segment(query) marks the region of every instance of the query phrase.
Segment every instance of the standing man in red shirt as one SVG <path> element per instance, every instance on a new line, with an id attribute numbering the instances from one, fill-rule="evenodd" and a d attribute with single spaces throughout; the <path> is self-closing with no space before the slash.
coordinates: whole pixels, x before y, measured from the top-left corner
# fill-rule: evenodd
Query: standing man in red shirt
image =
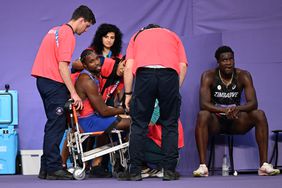
<path id="1" fill-rule="evenodd" d="M 180 112 L 181 98 L 179 88 L 183 82 L 186 74 L 187 66 L 187 60 L 184 47 L 178 36 L 173 32 L 154 24 L 150 24 L 142 29 L 133 36 L 130 41 L 127 50 L 127 61 L 124 74 L 125 90 L 125 103 L 126 107 L 130 112 L 132 119 L 130 138 L 130 144 L 129 148 L 130 162 L 129 172 L 120 176 L 120 180 L 142 180 L 141 173 L 141 167 L 144 161 L 145 141 L 148 131 L 148 127 L 154 108 L 155 100 L 158 99 L 160 108 L 160 116 L 159 121 L 162 126 L 162 151 L 165 157 L 161 165 L 164 171 L 163 180 L 175 180 L 180 177 L 175 171 L 178 159 L 178 120 Z M 134 91 L 132 85 L 135 76 L 135 86 Z"/>
<path id="2" fill-rule="evenodd" d="M 68 66 L 71 60 L 75 45 L 76 40 L 75 38 L 75 34 L 81 35 L 83 33 L 92 25 L 96 23 L 95 17 L 92 11 L 87 6 L 81 5 L 74 11 L 70 21 L 66 24 L 52 28 L 45 36 L 41 44 L 34 62 L 31 75 L 36 77 L 37 87 L 42 99 L 47 119 L 44 132 L 43 149 L 43 154 L 41 158 L 41 166 L 39 174 L 39 179 L 72 179 L 72 174 L 62 169 L 61 159 L 59 146 L 64 133 L 66 122 L 66 117 L 64 111 L 64 105 L 70 96 L 73 99 L 77 109 L 82 109 L 83 105 L 81 100 L 76 91 L 72 83 Z"/>

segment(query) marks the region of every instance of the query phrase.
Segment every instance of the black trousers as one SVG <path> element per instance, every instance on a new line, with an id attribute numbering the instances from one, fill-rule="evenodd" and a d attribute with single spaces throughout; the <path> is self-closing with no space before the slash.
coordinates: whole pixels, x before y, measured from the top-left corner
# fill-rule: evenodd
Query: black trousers
<path id="1" fill-rule="evenodd" d="M 45 126 L 44 132 L 43 149 L 43 154 L 41 158 L 41 170 L 45 171 L 50 172 L 56 171 L 62 169 L 62 164 L 59 146 L 65 131 L 66 125 L 66 115 L 64 109 L 65 104 L 69 98 L 69 93 L 67 88 L 64 84 L 48 79 L 39 77 L 37 80 L 37 87 L 43 102 L 45 112 L 47 119 Z"/>
<path id="2" fill-rule="evenodd" d="M 178 159 L 178 120 L 180 112 L 181 98 L 179 91 L 179 77 L 176 71 L 172 69 L 162 68 L 138 68 L 136 75 L 136 79 L 134 91 L 130 106 L 130 110 L 132 121 L 130 136 L 129 154 L 130 156 L 130 173 L 139 173 L 141 170 L 142 163 L 145 159 L 144 154 L 146 147 L 145 141 L 148 130 L 148 125 L 150 121 L 154 107 L 155 101 L 157 99 L 159 100 L 160 112 L 160 116 L 159 121 L 162 126 L 162 146 L 161 148 L 164 155 L 164 159 L 162 162 L 161 167 L 165 169 L 174 171 L 176 167 Z"/>

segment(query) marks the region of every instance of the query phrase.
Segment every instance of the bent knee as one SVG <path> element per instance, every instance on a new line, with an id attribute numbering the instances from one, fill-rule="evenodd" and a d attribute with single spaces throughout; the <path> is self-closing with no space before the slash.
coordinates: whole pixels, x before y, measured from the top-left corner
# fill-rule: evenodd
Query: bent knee
<path id="1" fill-rule="evenodd" d="M 255 110 L 250 113 L 251 119 L 252 119 L 255 126 L 258 127 L 262 127 L 267 128 L 268 126 L 267 119 L 264 111 L 262 110 L 258 110 L 260 109 L 256 110 Z"/>
<path id="2" fill-rule="evenodd" d="M 202 110 L 198 112 L 197 121 L 199 126 L 200 125 L 204 125 L 208 124 L 208 123 L 211 119 L 211 115 L 212 113 L 208 111 L 204 110 Z"/>
<path id="3" fill-rule="evenodd" d="M 263 110 L 259 109 L 255 110 L 252 112 L 256 114 L 259 116 L 265 116 L 265 112 Z"/>
<path id="4" fill-rule="evenodd" d="M 252 111 L 251 114 L 253 117 L 254 118 L 258 120 L 265 120 L 266 119 L 265 112 L 262 110 L 259 109 Z"/>

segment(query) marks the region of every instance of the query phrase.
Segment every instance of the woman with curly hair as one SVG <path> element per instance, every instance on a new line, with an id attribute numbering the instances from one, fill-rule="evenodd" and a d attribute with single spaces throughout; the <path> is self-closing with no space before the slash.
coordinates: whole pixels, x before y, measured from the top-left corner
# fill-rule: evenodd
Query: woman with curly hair
<path id="1" fill-rule="evenodd" d="M 121 54 L 120 54 L 122 46 L 122 37 L 123 35 L 118 27 L 112 24 L 102 23 L 98 28 L 96 32 L 92 42 L 90 46 L 92 48 L 96 51 L 96 53 L 104 56 L 105 57 L 113 58 L 117 57 L 121 58 Z"/>

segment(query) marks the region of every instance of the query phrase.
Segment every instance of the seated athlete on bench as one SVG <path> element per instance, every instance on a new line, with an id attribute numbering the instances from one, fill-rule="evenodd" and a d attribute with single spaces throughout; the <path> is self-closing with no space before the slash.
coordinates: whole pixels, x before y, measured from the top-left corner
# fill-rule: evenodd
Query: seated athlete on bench
<path id="1" fill-rule="evenodd" d="M 198 114 L 195 132 L 196 141 L 200 160 L 200 167 L 192 173 L 197 177 L 203 177 L 208 176 L 208 169 L 205 164 L 206 152 L 208 141 L 208 136 L 221 133 L 236 134 L 244 134 L 251 130 L 254 126 L 260 159 L 260 167 L 258 170 L 258 175 L 264 176 L 275 175 L 280 173 L 279 169 L 274 169 L 271 164 L 267 163 L 268 139 L 268 123 L 264 111 L 258 109 L 258 104 L 256 94 L 251 75 L 248 71 L 237 68 L 235 68 L 234 53 L 230 47 L 226 46 L 221 46 L 216 50 L 215 55 L 218 64 L 217 68 L 206 71 L 202 74 L 200 89 L 200 106 L 201 110 Z M 246 102 L 240 105 L 241 95 L 244 90 Z"/>

